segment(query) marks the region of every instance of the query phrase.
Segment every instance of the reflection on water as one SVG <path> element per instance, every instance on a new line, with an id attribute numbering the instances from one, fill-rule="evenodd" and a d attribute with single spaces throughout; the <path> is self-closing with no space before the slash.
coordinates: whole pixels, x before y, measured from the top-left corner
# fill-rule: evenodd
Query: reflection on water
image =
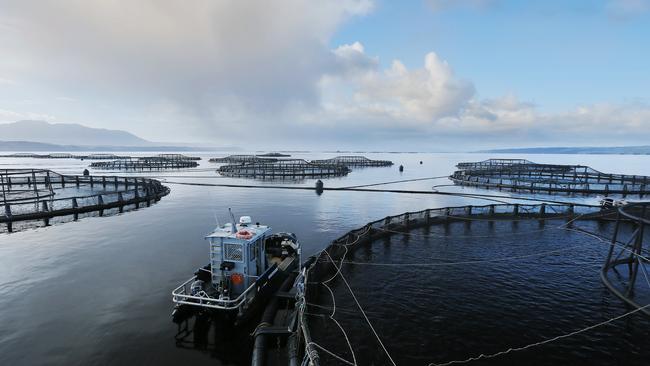
<path id="1" fill-rule="evenodd" d="M 94 218 L 0 236 L 0 365 L 54 364 L 81 365 L 93 364 L 172 365 L 204 362 L 226 364 L 237 361 L 237 351 L 245 348 L 213 340 L 220 339 L 216 335 L 198 336 L 201 351 L 186 343 L 176 344 L 177 325 L 171 322 L 171 290 L 188 278 L 198 266 L 204 265 L 208 257 L 208 248 L 202 237 L 215 226 L 215 216 L 224 222 L 229 206 L 238 215 L 251 215 L 253 220 L 269 224 L 276 231 L 289 231 L 297 234 L 307 255 L 318 251 L 334 238 L 369 221 L 403 212 L 454 205 L 492 203 L 461 197 L 361 192 L 325 191 L 320 197 L 313 191 L 265 190 L 170 184 L 172 192 L 157 204 L 148 208 L 110 217 Z M 366 154 L 369 158 L 393 160 L 396 166 L 355 170 L 345 177 L 324 180 L 325 187 L 338 187 L 451 174 L 457 162 L 480 160 L 498 155 L 466 154 Z M 628 156 L 524 155 L 519 157 L 542 163 L 581 163 L 606 172 L 650 175 L 650 156 Z M 218 165 L 208 163 L 205 158 L 222 154 L 201 154 L 204 158 L 195 172 L 157 172 L 140 174 L 176 182 L 287 184 L 218 177 L 214 171 Z M 62 173 L 80 174 L 89 162 L 71 160 L 0 159 L 0 168 L 47 167 Z M 445 344 L 463 342 L 472 337 L 492 338 L 499 328 L 497 319 L 490 326 L 463 328 L 451 323 L 446 326 L 458 331 L 443 339 Z M 595 282 L 592 287 L 566 293 L 562 300 L 566 309 L 578 304 L 602 302 L 606 290 Z M 422 316 L 434 318 L 454 314 L 456 306 L 446 301 L 447 306 L 430 306 L 425 313 L 414 312 L 395 324 L 411 324 Z M 638 349 L 638 331 L 627 334 L 623 328 L 600 333 L 604 340 L 614 335 L 627 340 L 620 347 Z M 391 308 L 391 296 L 369 285 L 366 296 L 376 303 L 374 311 Z M 435 184 L 448 184 L 448 179 L 393 184 L 390 188 L 428 190 Z M 497 302 L 473 301 L 472 308 L 510 307 L 512 298 L 500 298 Z M 478 317 L 454 317 L 462 324 L 486 324 Z M 293 154 L 298 158 L 328 158 L 339 154 Z M 555 199 L 596 202 L 596 198 L 560 196 Z M 444 187 L 448 191 L 485 192 L 469 188 Z M 472 283 L 472 278 L 458 273 L 458 284 Z M 562 276 L 549 276 L 548 287 L 561 282 Z M 612 313 L 621 311 L 620 302 L 611 299 Z M 192 343 L 196 338 L 196 327 L 192 323 L 188 327 Z M 565 318 L 567 329 L 584 325 Z M 315 180 L 304 180 L 293 184 L 313 187 Z M 228 352 L 210 351 L 211 345 L 220 346 Z M 544 313 L 540 312 L 536 322 L 544 323 Z M 514 331 L 526 332 L 527 322 Z M 440 291 L 438 299 L 445 299 L 448 294 Z M 405 269 L 401 276 L 408 276 L 412 273 Z M 540 355 L 533 353 L 526 356 L 532 359 Z M 92 172 L 96 174 L 112 174 L 116 172 Z M 404 164 L 403 174 L 396 168 Z M 539 267 L 551 272 L 553 267 Z M 490 312 L 476 312 L 488 316 Z"/>

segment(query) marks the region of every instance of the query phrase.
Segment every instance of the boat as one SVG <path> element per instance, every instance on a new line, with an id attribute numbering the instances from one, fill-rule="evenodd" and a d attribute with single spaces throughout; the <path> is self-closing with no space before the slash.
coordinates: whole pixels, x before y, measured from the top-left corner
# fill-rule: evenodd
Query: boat
<path id="1" fill-rule="evenodd" d="M 198 313 L 207 312 L 220 313 L 234 321 L 235 325 L 241 325 L 263 310 L 266 304 L 280 290 L 292 286 L 300 266 L 300 245 L 295 234 L 283 232 L 273 233 L 271 227 L 257 223 L 253 224 L 250 216 L 242 216 L 237 224 L 231 210 L 230 214 L 232 222 L 217 226 L 212 232 L 205 237 L 209 243 L 209 263 L 195 272 L 193 276 L 172 291 L 172 298 L 175 308 L 172 314 L 174 322 L 179 323 Z"/>

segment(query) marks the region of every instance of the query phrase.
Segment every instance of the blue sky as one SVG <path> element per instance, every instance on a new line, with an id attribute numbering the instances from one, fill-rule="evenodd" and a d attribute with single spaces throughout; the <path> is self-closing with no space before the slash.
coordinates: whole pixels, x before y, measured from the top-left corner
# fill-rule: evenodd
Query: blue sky
<path id="1" fill-rule="evenodd" d="M 94 127 L 124 129 L 151 141 L 190 142 L 205 145 L 232 145 L 232 139 L 247 140 L 251 134 L 264 137 L 255 144 L 260 148 L 409 150 L 471 150 L 496 147 L 615 145 L 644 145 L 650 140 L 650 0 L 600 0 L 596 1 L 428 0 L 395 1 L 375 0 L 279 0 L 271 2 L 195 0 L 191 2 L 179 0 L 99 0 L 92 2 L 76 0 L 0 0 L 0 123 L 26 119 L 79 123 Z"/>
<path id="2" fill-rule="evenodd" d="M 489 98 L 511 93 L 532 102 L 549 111 L 559 111 L 579 105 L 601 102 L 650 101 L 650 11 L 618 17 L 608 7 L 608 1 L 587 0 L 541 1 L 492 1 L 483 6 L 452 6 L 436 11 L 424 1 L 379 1 L 371 14 L 366 17 L 353 19 L 342 27 L 331 40 L 332 46 L 359 41 L 363 43 L 367 53 L 377 55 L 385 66 L 393 59 L 399 59 L 411 68 L 420 65 L 424 54 L 432 50 L 450 63 L 458 75 L 473 81 L 481 96 Z"/>

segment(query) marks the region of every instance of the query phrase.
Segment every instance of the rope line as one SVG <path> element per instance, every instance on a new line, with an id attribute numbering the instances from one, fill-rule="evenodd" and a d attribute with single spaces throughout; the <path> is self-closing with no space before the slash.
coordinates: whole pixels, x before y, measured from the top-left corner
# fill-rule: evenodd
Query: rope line
<path id="1" fill-rule="evenodd" d="M 317 347 L 328 354 L 346 364 L 356 366 L 356 364 L 349 361 L 339 356 L 328 350 L 322 346 L 312 341 L 313 342 L 310 342 L 306 345 L 312 345 Z"/>
<path id="2" fill-rule="evenodd" d="M 553 204 L 570 205 L 581 207 L 600 207 L 595 205 L 585 204 L 573 202 L 552 200 L 541 198 L 534 198 L 518 196 L 497 195 L 485 194 L 466 194 L 455 192 L 433 191 L 411 190 L 387 189 L 372 189 L 361 187 L 354 188 L 342 187 L 322 187 L 323 191 L 337 191 L 360 192 L 389 193 L 416 194 L 455 196 L 474 198 L 500 198 L 523 201 L 544 202 Z M 192 182 L 187 182 L 165 181 L 166 184 L 188 185 L 193 186 L 220 187 L 240 188 L 261 189 L 275 189 L 298 190 L 306 190 L 315 191 L 314 187 L 303 186 L 259 185 L 231 184 L 208 183 Z"/>
<path id="3" fill-rule="evenodd" d="M 385 182 L 352 186 L 340 187 L 345 189 L 358 188 L 369 187 L 373 186 L 384 185 L 400 183 L 411 182 L 416 181 L 431 180 L 438 179 L 447 178 L 450 177 L 446 175 L 444 176 L 431 177 L 423 178 L 418 178 L 401 180 Z"/>
<path id="4" fill-rule="evenodd" d="M 463 364 L 484 359 L 488 359 L 493 358 L 510 353 L 529 349 L 535 347 L 540 346 L 562 339 L 583 333 L 598 327 L 609 324 L 613 322 L 631 315 L 650 307 L 650 303 L 644 306 L 618 316 L 590 326 L 565 334 L 561 335 L 538 342 L 529 344 L 525 346 L 513 348 L 509 348 L 506 350 L 491 354 L 481 354 L 478 356 L 468 358 L 464 360 L 455 360 L 443 363 L 429 363 L 429 366 L 448 366 L 456 364 Z"/>
<path id="5" fill-rule="evenodd" d="M 374 327 L 370 321 L 349 284 L 345 277 L 340 270 L 340 266 L 336 266 L 336 264 L 330 255 L 329 252 L 325 251 L 335 267 L 337 267 L 337 273 L 338 273 L 348 289 L 354 300 L 361 313 L 370 327 L 372 331 L 385 353 L 387 355 L 393 366 L 396 366 L 396 364 L 388 351 L 385 346 L 383 342 L 377 333 Z M 346 250 L 345 254 L 347 254 L 347 246 Z"/>

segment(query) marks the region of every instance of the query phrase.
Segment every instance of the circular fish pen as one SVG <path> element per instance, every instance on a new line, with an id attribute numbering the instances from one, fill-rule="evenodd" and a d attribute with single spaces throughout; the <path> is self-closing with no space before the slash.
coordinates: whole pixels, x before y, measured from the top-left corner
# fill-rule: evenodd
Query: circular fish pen
<path id="1" fill-rule="evenodd" d="M 222 166 L 217 170 L 220 175 L 231 177 L 240 177 L 266 179 L 290 179 L 313 178 L 320 178 L 337 177 L 346 175 L 350 172 L 349 168 L 343 165 L 329 164 L 313 164 L 301 159 L 291 159 L 289 160 L 280 160 L 273 162 L 259 162 L 240 164 L 226 165 Z"/>
<path id="2" fill-rule="evenodd" d="M 246 163 L 269 162 L 274 162 L 279 160 L 275 157 L 263 157 L 263 155 L 230 155 L 226 157 L 217 158 L 213 158 L 209 159 L 209 162 L 214 163 L 219 163 L 240 164 Z"/>
<path id="3" fill-rule="evenodd" d="M 11 232 L 26 228 L 74 220 L 84 216 L 101 216 L 115 212 L 119 213 L 156 202 L 169 193 L 169 188 L 163 185 L 157 180 L 135 177 L 62 175 L 50 170 L 17 169 L 0 170 L 0 186 L 2 195 L 0 201 L 0 232 L 4 231 Z"/>
<path id="4" fill-rule="evenodd" d="M 333 158 L 321 160 L 312 160 L 311 163 L 316 164 L 339 164 L 344 165 L 350 167 L 384 167 L 393 165 L 393 161 L 383 160 L 373 160 L 363 156 L 338 156 Z"/>
<path id="5" fill-rule="evenodd" d="M 129 156 L 123 156 L 112 154 L 105 154 L 101 153 L 85 155 L 80 155 L 68 153 L 34 154 L 36 153 L 13 153 L 15 154 L 0 155 L 1 158 L 26 158 L 49 159 L 67 159 L 90 160 L 106 160 L 129 159 L 133 159 Z"/>
<path id="6" fill-rule="evenodd" d="M 598 273 L 606 260 L 612 234 L 620 224 L 629 233 L 637 232 L 631 223 L 616 223 L 617 211 L 582 205 L 531 205 L 511 204 L 443 208 L 407 213 L 375 221 L 345 234 L 307 262 L 298 288 L 300 348 L 306 360 L 314 365 L 377 364 L 398 365 L 452 365 L 478 361 L 482 365 L 519 364 L 579 364 L 606 365 L 619 363 L 644 365 L 650 353 L 648 347 L 650 319 L 639 313 L 650 306 L 631 308 L 604 288 Z M 650 281 L 642 280 L 643 270 L 639 269 L 639 281 L 643 282 L 634 295 L 636 304 L 650 304 Z M 619 337 L 624 332 L 631 336 Z"/>
<path id="7" fill-rule="evenodd" d="M 601 194 L 608 195 L 613 194 L 625 196 L 630 195 L 638 195 L 642 197 L 650 193 L 650 177 L 645 176 L 602 173 L 587 166 L 573 165 L 540 164 L 521 159 L 491 159 L 483 161 L 459 163 L 455 172 L 449 178 L 458 185 L 536 193 Z"/>
<path id="8" fill-rule="evenodd" d="M 174 157 L 170 158 L 162 156 L 157 156 L 153 157 L 143 157 L 135 159 L 106 161 L 94 162 L 90 164 L 90 168 L 105 170 L 116 170 L 139 171 L 166 170 L 180 169 L 193 168 L 198 166 L 197 161 L 193 159 L 179 158 Z"/>

